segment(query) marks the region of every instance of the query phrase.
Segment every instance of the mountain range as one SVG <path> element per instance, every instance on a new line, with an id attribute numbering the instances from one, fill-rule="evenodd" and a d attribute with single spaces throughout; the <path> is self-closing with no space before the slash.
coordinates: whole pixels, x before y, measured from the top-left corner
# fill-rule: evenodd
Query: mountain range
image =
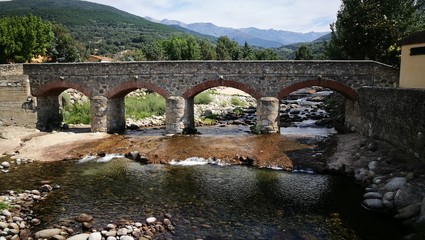
<path id="1" fill-rule="evenodd" d="M 211 23 L 191 23 L 189 24 L 174 20 L 162 19 L 164 20 L 159 20 L 149 17 L 144 18 L 148 20 L 178 28 L 183 28 L 202 34 L 214 36 L 214 37 L 227 36 L 242 45 L 246 42 L 250 45 L 268 48 L 276 48 L 293 43 L 306 42 L 311 42 L 329 33 L 330 32 L 312 32 L 304 33 L 280 30 L 268 29 L 268 30 L 251 27 L 249 28 L 238 28 L 240 29 L 217 26 Z"/>

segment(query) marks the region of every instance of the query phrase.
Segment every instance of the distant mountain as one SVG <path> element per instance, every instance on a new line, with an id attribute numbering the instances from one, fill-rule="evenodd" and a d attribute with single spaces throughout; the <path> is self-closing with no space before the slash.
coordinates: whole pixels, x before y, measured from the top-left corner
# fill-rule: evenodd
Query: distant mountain
<path id="1" fill-rule="evenodd" d="M 211 23 L 191 23 L 189 24 L 174 20 L 170 20 L 166 19 L 162 20 L 158 20 L 148 17 L 144 17 L 151 21 L 171 26 L 178 26 L 200 33 L 217 37 L 225 35 L 242 45 L 246 42 L 250 45 L 268 48 L 277 48 L 288 44 L 302 42 L 311 42 L 329 33 L 327 32 L 316 32 L 302 33 L 287 31 L 270 29 L 268 30 L 253 28 L 243 28 L 237 29 L 217 26 Z"/>

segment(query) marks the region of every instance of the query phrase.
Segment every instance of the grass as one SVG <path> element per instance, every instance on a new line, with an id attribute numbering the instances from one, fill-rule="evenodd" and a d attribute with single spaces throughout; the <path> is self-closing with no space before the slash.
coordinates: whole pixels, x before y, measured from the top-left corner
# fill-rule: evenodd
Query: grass
<path id="1" fill-rule="evenodd" d="M 213 99 L 210 92 L 208 91 L 204 91 L 195 96 L 194 100 L 194 104 L 210 104 L 213 100 Z"/>
<path id="2" fill-rule="evenodd" d="M 157 94 L 153 93 L 142 97 L 129 97 L 125 98 L 125 104 L 126 118 L 131 118 L 135 120 L 139 120 L 145 118 L 155 115 L 159 116 L 165 114 L 165 99 L 161 96 Z M 74 104 L 68 104 L 64 106 L 63 113 L 63 121 L 68 124 L 90 124 L 90 104 L 87 100 L 87 102 Z"/>
<path id="3" fill-rule="evenodd" d="M 7 210 L 11 207 L 9 205 L 7 202 L 0 201 L 0 211 Z"/>
<path id="4" fill-rule="evenodd" d="M 125 97 L 125 104 L 126 118 L 131 118 L 137 120 L 149 117 L 154 115 L 159 116 L 165 114 L 165 99 L 161 96 L 157 94 L 153 93 L 152 94 L 148 94 L 142 97 Z"/>

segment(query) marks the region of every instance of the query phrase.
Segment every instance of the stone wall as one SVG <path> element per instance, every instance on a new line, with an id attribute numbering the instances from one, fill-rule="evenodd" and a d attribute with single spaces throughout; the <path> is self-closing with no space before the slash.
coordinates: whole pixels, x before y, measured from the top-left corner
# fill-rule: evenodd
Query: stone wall
<path id="1" fill-rule="evenodd" d="M 358 107 L 353 106 L 359 112 L 361 124 L 358 125 L 358 129 L 362 134 L 387 141 L 419 158 L 425 162 L 425 90 L 417 89 L 385 88 L 378 88 L 367 87 L 359 89 L 359 98 Z"/>
<path id="2" fill-rule="evenodd" d="M 32 127 L 36 127 L 36 119 L 37 117 L 35 112 L 30 110 L 26 111 L 20 107 L 26 101 L 28 96 L 30 96 L 29 76 L 23 74 L 23 65 L 9 65 L 0 65 L 0 125 L 7 126 L 12 125 L 17 126 Z"/>

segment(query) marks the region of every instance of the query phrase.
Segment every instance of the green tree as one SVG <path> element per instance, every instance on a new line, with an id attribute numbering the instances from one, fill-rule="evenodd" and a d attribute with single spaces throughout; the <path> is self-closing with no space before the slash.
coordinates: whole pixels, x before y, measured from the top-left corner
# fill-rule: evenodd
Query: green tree
<path id="1" fill-rule="evenodd" d="M 158 41 L 151 43 L 146 46 L 145 47 L 143 50 L 147 60 L 150 61 L 155 61 L 164 60 L 164 52 L 160 42 Z"/>
<path id="2" fill-rule="evenodd" d="M 243 60 L 255 60 L 255 57 L 253 49 L 251 48 L 247 42 L 245 42 L 244 45 L 241 50 L 241 56 Z"/>
<path id="3" fill-rule="evenodd" d="M 302 45 L 296 50 L 295 55 L 295 60 L 309 60 L 313 59 L 313 56 L 310 48 L 306 45 Z"/>
<path id="4" fill-rule="evenodd" d="M 2 18 L 0 20 L 0 63 L 17 62 L 29 62 L 33 57 L 44 56 L 53 39 L 52 25 L 48 22 L 43 22 L 41 18 L 31 15 L 22 17 Z"/>
<path id="5" fill-rule="evenodd" d="M 189 35 L 175 35 L 168 39 L 163 40 L 161 44 L 166 58 L 168 60 L 195 60 L 200 59 L 200 48 L 194 37 Z"/>
<path id="6" fill-rule="evenodd" d="M 217 41 L 216 51 L 217 59 L 220 60 L 239 60 L 240 54 L 240 49 L 236 41 L 234 41 L 230 40 L 227 36 L 220 36 Z"/>
<path id="7" fill-rule="evenodd" d="M 277 60 L 281 59 L 278 55 L 276 51 L 272 49 L 268 48 L 266 49 L 259 49 L 255 51 L 255 59 L 258 60 Z"/>
<path id="8" fill-rule="evenodd" d="M 76 42 L 72 37 L 70 32 L 60 24 L 52 24 L 52 28 L 54 35 L 54 40 L 46 53 L 50 56 L 52 62 L 76 62 L 81 60 L 81 56 Z"/>
<path id="9" fill-rule="evenodd" d="M 399 50 L 397 46 L 397 41 L 411 33 L 420 30 L 425 26 L 424 21 L 424 16 L 423 2 L 418 2 L 414 0 L 342 0 L 342 4 L 340 9 L 337 14 L 337 21 L 331 25 L 331 39 L 327 47 L 327 54 L 332 59 L 369 59 L 383 62 L 394 65 L 397 65 L 399 61 L 397 57 Z"/>
<path id="10" fill-rule="evenodd" d="M 215 60 L 216 58 L 216 54 L 212 45 L 204 39 L 203 39 L 199 41 L 200 51 L 200 58 L 203 60 Z"/>

